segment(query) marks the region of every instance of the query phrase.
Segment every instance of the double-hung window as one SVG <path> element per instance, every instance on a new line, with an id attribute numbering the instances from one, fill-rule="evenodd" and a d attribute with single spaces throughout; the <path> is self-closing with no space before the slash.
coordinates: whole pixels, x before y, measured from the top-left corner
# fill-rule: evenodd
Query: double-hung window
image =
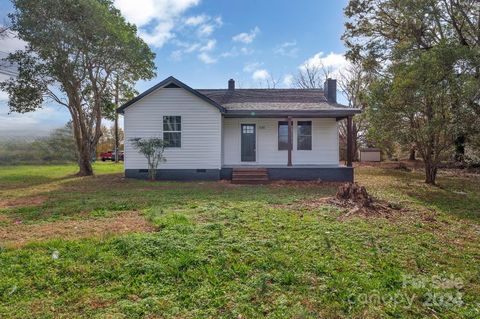
<path id="1" fill-rule="evenodd" d="M 312 150 L 312 122 L 310 121 L 298 121 L 297 124 L 297 150 Z"/>
<path id="2" fill-rule="evenodd" d="M 279 121 L 278 124 L 278 150 L 288 150 L 288 122 L 286 121 Z"/>
<path id="3" fill-rule="evenodd" d="M 181 147 L 181 116 L 163 116 L 163 139 L 166 144 L 166 147 L 175 148 Z"/>

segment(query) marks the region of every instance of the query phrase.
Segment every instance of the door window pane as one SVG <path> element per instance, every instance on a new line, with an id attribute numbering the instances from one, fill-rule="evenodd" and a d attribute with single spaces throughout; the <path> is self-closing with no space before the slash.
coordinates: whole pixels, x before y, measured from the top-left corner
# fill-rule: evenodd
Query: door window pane
<path id="1" fill-rule="evenodd" d="M 242 128 L 243 131 L 241 131 L 245 134 L 253 134 L 254 132 L 254 126 L 248 125 L 243 125 Z"/>

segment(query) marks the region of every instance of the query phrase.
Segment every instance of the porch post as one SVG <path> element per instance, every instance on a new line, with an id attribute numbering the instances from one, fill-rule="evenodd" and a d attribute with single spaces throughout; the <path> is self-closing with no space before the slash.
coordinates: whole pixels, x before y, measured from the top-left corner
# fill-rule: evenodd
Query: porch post
<path id="1" fill-rule="evenodd" d="M 352 121 L 352 116 L 348 116 L 347 119 L 347 165 L 348 167 L 352 167 L 352 161 L 353 155 L 352 153 L 353 149 L 352 145 L 353 146 Z"/>
<path id="2" fill-rule="evenodd" d="M 293 140 L 293 128 L 292 117 L 290 116 L 288 116 L 288 161 L 287 166 L 292 166 L 292 158 Z"/>

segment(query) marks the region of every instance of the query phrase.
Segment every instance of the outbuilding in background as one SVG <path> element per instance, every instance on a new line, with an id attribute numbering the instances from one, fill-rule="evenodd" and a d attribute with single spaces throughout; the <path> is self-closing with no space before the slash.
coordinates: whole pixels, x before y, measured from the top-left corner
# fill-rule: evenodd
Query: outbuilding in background
<path id="1" fill-rule="evenodd" d="M 359 158 L 360 162 L 380 162 L 381 160 L 381 149 L 377 148 L 361 148 L 359 151 Z"/>

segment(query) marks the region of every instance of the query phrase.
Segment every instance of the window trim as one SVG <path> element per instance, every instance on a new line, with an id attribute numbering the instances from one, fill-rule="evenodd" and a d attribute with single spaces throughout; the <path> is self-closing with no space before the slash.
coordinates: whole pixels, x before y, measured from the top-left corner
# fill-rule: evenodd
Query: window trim
<path id="1" fill-rule="evenodd" d="M 277 124 L 277 147 L 278 151 L 288 151 L 288 121 L 278 121 Z M 286 134 L 287 139 L 287 143 L 286 148 L 281 148 L 280 145 L 280 126 L 282 125 L 286 125 L 287 127 L 287 136 Z"/>
<path id="2" fill-rule="evenodd" d="M 302 151 L 311 151 L 313 148 L 313 122 L 310 120 L 306 120 L 308 121 L 297 121 L 297 150 Z M 311 148 L 307 149 L 300 148 L 300 137 L 309 137 L 310 139 L 310 147 Z M 309 123 L 310 125 L 310 135 L 308 135 L 300 134 L 300 127 L 301 127 L 300 123 Z"/>
<path id="3" fill-rule="evenodd" d="M 165 148 L 169 148 L 176 149 L 182 148 L 183 143 L 182 140 L 182 133 L 183 129 L 182 120 L 182 116 L 178 115 L 164 115 L 162 118 L 162 135 L 164 142 L 165 140 L 165 133 L 179 133 L 180 135 L 180 146 L 171 146 L 165 145 Z M 165 130 L 165 119 L 168 117 L 179 117 L 180 119 L 180 131 L 175 131 Z"/>

